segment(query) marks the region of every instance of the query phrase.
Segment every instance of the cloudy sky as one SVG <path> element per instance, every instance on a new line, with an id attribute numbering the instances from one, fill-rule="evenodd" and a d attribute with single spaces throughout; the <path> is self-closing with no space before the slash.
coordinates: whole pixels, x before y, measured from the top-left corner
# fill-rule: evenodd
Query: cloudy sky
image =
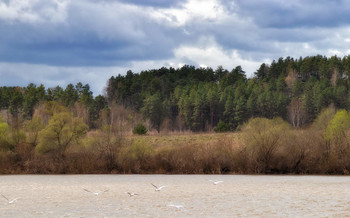
<path id="1" fill-rule="evenodd" d="M 102 94 L 107 81 L 112 75 L 124 74 L 129 69 L 135 72 L 162 67 L 180 67 L 184 64 L 216 68 L 220 65 L 229 70 L 238 65 L 242 66 L 249 78 L 262 63 L 289 56 L 296 58 L 319 54 L 328 56 L 337 55 L 342 57 L 350 53 L 350 2 L 345 0 L 180 0 L 26 0 L 0 0 L 0 86 L 26 86 L 31 82 L 51 87 L 58 85 L 65 87 L 69 83 L 88 82 L 95 95 Z"/>

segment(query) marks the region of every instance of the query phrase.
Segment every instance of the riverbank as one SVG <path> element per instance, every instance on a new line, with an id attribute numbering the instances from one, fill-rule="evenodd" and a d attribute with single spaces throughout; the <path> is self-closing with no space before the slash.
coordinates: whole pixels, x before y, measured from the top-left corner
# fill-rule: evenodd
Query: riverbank
<path id="1" fill-rule="evenodd" d="M 298 129 L 282 128 L 278 122 L 269 127 L 265 124 L 263 130 L 253 130 L 248 128 L 236 133 L 180 133 L 145 135 L 141 136 L 116 134 L 109 138 L 99 132 L 90 132 L 82 144 L 77 144 L 68 148 L 63 154 L 55 151 L 43 154 L 38 154 L 33 147 L 27 144 L 20 144 L 12 151 L 0 152 L 0 174 L 7 174 L 292 174 L 345 175 L 349 174 L 350 161 L 345 154 L 350 150 L 346 147 L 341 147 L 348 144 L 328 144 L 328 141 L 324 140 L 322 131 L 317 131 L 311 128 L 302 130 Z M 259 127 L 258 123 L 253 123 L 255 128 Z"/>

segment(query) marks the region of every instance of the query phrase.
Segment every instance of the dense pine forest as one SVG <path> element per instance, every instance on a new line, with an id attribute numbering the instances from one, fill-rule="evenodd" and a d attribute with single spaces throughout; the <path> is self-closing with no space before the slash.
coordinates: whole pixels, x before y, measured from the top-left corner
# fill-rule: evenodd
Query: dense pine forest
<path id="1" fill-rule="evenodd" d="M 173 130 L 209 131 L 216 127 L 218 131 L 234 130 L 251 117 L 263 117 L 267 118 L 280 117 L 289 122 L 295 127 L 302 127 L 312 122 L 322 110 L 332 104 L 337 108 L 350 109 L 349 89 L 350 73 L 350 56 L 340 58 L 336 56 L 329 58 L 322 56 L 314 56 L 295 60 L 291 58 L 281 58 L 269 64 L 262 64 L 255 74 L 253 78 L 247 78 L 242 68 L 238 66 L 230 71 L 219 67 L 215 70 L 208 68 L 196 68 L 192 66 L 184 66 L 180 69 L 166 68 L 144 71 L 138 74 L 130 71 L 124 76 L 113 77 L 109 79 L 106 94 L 107 102 L 116 101 L 117 103 L 140 113 L 144 119 L 148 119 L 151 123 L 152 127 L 159 132 L 163 124 L 167 124 L 167 128 Z"/>
<path id="2" fill-rule="evenodd" d="M 129 71 L 124 75 L 113 76 L 107 81 L 104 95 L 94 96 L 88 84 L 77 83 L 61 87 L 47 88 L 42 85 L 30 84 L 26 87 L 0 87 L 0 173 L 197 173 L 325 173 L 348 174 L 350 170 L 350 147 L 349 142 L 350 116 L 347 111 L 350 107 L 350 55 L 342 58 L 335 56 L 329 58 L 320 55 L 296 59 L 288 57 L 261 64 L 252 78 L 248 78 L 240 65 L 230 71 L 220 66 L 216 69 L 195 67 L 186 65 L 180 68 L 163 68 L 143 71 L 139 73 Z M 211 134 L 206 143 L 199 139 L 185 139 L 179 142 L 171 138 L 168 142 L 135 135 L 148 133 L 154 136 L 198 133 L 203 138 L 207 137 L 204 133 Z M 218 137 L 212 132 L 237 132 L 235 133 L 217 133 Z"/>

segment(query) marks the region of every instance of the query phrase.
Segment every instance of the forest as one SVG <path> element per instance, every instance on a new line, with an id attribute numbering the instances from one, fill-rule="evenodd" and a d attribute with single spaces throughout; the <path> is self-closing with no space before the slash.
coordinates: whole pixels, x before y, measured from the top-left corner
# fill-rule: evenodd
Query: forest
<path id="1" fill-rule="evenodd" d="M 94 96 L 88 84 L 70 84 L 65 87 L 46 88 L 42 85 L 30 84 L 26 87 L 0 87 L 0 173 L 286 173 L 347 174 L 350 170 L 350 146 L 348 142 L 350 123 L 350 55 L 342 58 L 336 56 L 328 57 L 319 55 L 296 59 L 288 57 L 261 64 L 252 77 L 248 78 L 240 65 L 229 71 L 220 66 L 216 69 L 202 68 L 186 65 L 180 68 L 165 68 L 146 70 L 136 74 L 130 70 L 124 75 L 113 76 L 107 82 L 103 95 Z M 189 137 L 179 144 L 171 135 Z M 204 138 L 210 136 L 205 144 L 201 139 L 191 139 L 192 135 L 198 135 Z M 170 140 L 165 142 L 164 137 Z"/>
<path id="2" fill-rule="evenodd" d="M 170 131 L 188 130 L 199 132 L 211 131 L 220 124 L 220 130 L 232 131 L 250 118 L 255 117 L 263 117 L 267 118 L 280 117 L 289 122 L 295 127 L 302 127 L 311 123 L 322 110 L 332 104 L 338 109 L 348 109 L 350 105 L 349 93 L 350 57 L 339 58 L 335 56 L 328 58 L 321 56 L 313 56 L 295 60 L 289 57 L 285 59 L 281 58 L 269 64 L 262 64 L 255 74 L 253 78 L 247 78 L 243 69 L 239 66 L 230 71 L 226 70 L 219 66 L 216 70 L 209 68 L 196 68 L 192 66 L 184 66 L 180 69 L 166 68 L 144 71 L 138 74 L 128 71 L 125 76 L 110 77 L 106 90 L 107 101 L 116 101 L 117 103 L 140 113 L 144 119 L 148 119 L 152 127 L 159 132 L 163 125 L 167 130 L 166 124 L 171 127 Z"/>

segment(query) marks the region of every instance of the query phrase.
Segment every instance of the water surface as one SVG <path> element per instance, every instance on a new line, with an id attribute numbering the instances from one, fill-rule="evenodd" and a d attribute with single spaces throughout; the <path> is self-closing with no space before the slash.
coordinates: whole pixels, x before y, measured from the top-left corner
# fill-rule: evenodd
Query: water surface
<path id="1" fill-rule="evenodd" d="M 0 176 L 0 193 L 10 199 L 19 198 L 15 203 L 10 204 L 0 196 L 0 217 L 216 217 L 302 217 L 350 217 L 350 177 L 340 176 L 252 176 L 230 175 L 56 175 L 52 176 L 44 175 L 19 175 L 17 176 Z M 151 183 L 159 186 L 166 185 L 161 191 L 155 191 Z M 222 180 L 223 182 L 215 186 L 209 180 Z M 97 191 L 108 191 L 95 195 L 84 190 Z M 133 192 L 139 194 L 131 198 L 124 192 Z M 170 205 L 178 205 L 178 208 Z"/>

